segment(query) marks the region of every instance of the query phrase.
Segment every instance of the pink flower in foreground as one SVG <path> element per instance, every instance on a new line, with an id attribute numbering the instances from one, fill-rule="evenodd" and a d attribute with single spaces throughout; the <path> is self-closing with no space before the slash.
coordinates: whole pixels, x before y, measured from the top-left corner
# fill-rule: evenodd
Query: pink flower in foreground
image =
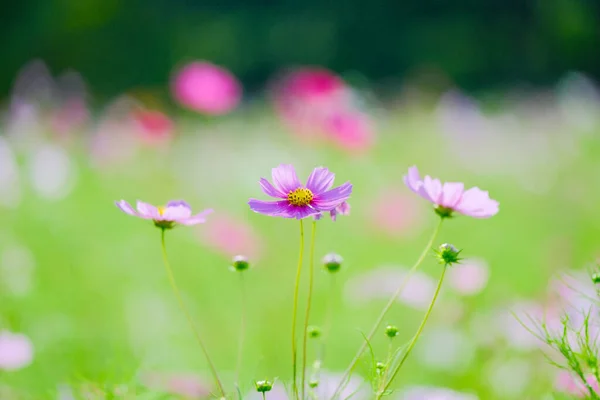
<path id="1" fill-rule="evenodd" d="M 4 370 L 11 371 L 20 369 L 27 366 L 32 362 L 33 356 L 33 346 L 28 337 L 22 334 L 10 333 L 12 332 L 4 331 L 0 333 L 0 370 Z"/>
<path id="2" fill-rule="evenodd" d="M 237 106 L 241 99 L 242 89 L 240 83 L 230 72 L 223 68 L 202 60 L 185 65 L 182 69 L 177 72 L 172 84 L 172 91 L 174 98 L 184 106 L 192 110 L 213 115 L 220 115 L 228 113 Z"/>
<path id="3" fill-rule="evenodd" d="M 192 215 L 191 208 L 187 202 L 180 200 L 169 201 L 165 207 L 158 207 L 139 201 L 137 203 L 137 212 L 126 200 L 121 200 L 115 203 L 117 207 L 127 214 L 145 219 L 150 219 L 154 221 L 155 226 L 165 229 L 173 228 L 176 224 L 189 225 L 194 225 L 206 222 L 206 216 L 212 212 L 212 209 L 207 209 L 197 214 Z"/>
<path id="4" fill-rule="evenodd" d="M 499 212 L 499 202 L 489 198 L 489 193 L 478 188 L 474 187 L 465 191 L 463 183 L 457 182 L 447 182 L 442 184 L 439 179 L 434 179 L 426 175 L 422 181 L 417 168 L 418 167 L 414 166 L 409 169 L 408 173 L 404 178 L 405 184 L 414 192 L 434 204 L 437 213 L 442 217 L 449 217 L 455 212 L 477 218 L 488 218 L 493 216 Z"/>
<path id="5" fill-rule="evenodd" d="M 569 372 L 564 370 L 559 372 L 556 378 L 555 385 L 556 390 L 576 396 L 576 398 L 588 398 L 589 394 L 589 391 L 581 381 L 580 378 L 573 375 Z M 588 374 L 586 377 L 586 381 L 596 393 L 600 393 L 600 385 L 592 374 Z"/>
<path id="6" fill-rule="evenodd" d="M 335 175 L 326 168 L 322 167 L 315 168 L 308 178 L 306 185 L 302 185 L 297 176 L 294 167 L 289 164 L 282 164 L 272 170 L 273 185 L 263 177 L 259 182 L 265 194 L 281 200 L 275 201 L 264 201 L 251 198 L 248 203 L 251 209 L 255 212 L 270 216 L 300 219 L 326 211 L 333 210 L 350 197 L 352 190 L 352 185 L 347 182 L 335 188 L 331 189 L 334 181 Z"/>

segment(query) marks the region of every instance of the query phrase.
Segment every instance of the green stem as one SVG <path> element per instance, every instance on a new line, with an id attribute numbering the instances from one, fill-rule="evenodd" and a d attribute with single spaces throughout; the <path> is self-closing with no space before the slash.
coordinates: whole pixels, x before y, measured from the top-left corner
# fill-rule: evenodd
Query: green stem
<path id="1" fill-rule="evenodd" d="M 262 396 L 263 400 L 266 400 L 266 393 L 264 392 L 262 392 Z"/>
<path id="2" fill-rule="evenodd" d="M 370 332 L 367 336 L 367 340 L 364 341 L 353 359 L 343 375 L 332 397 L 333 400 L 338 396 L 346 381 L 354 369 L 363 353 L 367 348 L 368 344 L 373 338 L 389 310 L 403 291 L 406 285 L 412 276 L 424 260 L 426 256 L 431 249 L 434 242 L 441 228 L 444 218 L 440 218 L 439 222 L 436 226 L 430 239 L 414 265 L 411 268 L 402 282 L 399 287 L 389 300 L 378 317 Z"/>
<path id="3" fill-rule="evenodd" d="M 316 228 L 317 224 L 315 219 L 312 225 L 310 252 L 309 277 L 309 283 L 306 312 L 304 321 L 303 344 L 303 354 L 301 386 L 301 392 L 302 394 L 301 399 L 305 399 L 305 381 L 307 357 L 307 339 L 308 335 L 307 330 L 309 322 L 314 278 L 314 256 L 315 244 Z"/>
<path id="4" fill-rule="evenodd" d="M 300 223 L 300 247 L 297 271 L 295 281 L 293 305 L 292 318 L 292 332 L 291 334 L 292 350 L 293 378 L 293 396 L 298 399 L 298 391 L 296 378 L 297 374 L 297 357 L 296 334 L 296 327 L 299 289 L 301 274 L 304 249 L 304 234 L 303 221 L 301 218 Z"/>
<path id="5" fill-rule="evenodd" d="M 240 329 L 238 347 L 238 353 L 236 369 L 236 384 L 239 385 L 239 380 L 242 363 L 243 355 L 243 349 L 245 336 L 246 326 L 246 318 L 247 311 L 246 300 L 247 302 L 246 290 L 243 276 L 244 272 L 239 270 L 240 279 L 241 305 L 241 314 Z"/>
<path id="6" fill-rule="evenodd" d="M 391 366 L 393 350 L 393 339 L 389 338 L 388 352 L 385 360 L 385 368 L 380 385 L 380 387 L 379 391 L 383 391 L 383 390 L 382 386 L 386 383 L 388 373 Z"/>
<path id="7" fill-rule="evenodd" d="M 447 265 L 444 265 L 440 278 L 433 297 L 428 308 L 424 317 L 416 333 L 410 343 L 407 349 L 402 358 L 398 364 L 395 368 L 389 380 L 384 385 L 377 395 L 376 399 L 380 399 L 388 388 L 405 362 L 409 356 L 421 334 L 429 318 L 437 299 L 444 280 L 445 274 L 448 267 Z"/>
<path id="8" fill-rule="evenodd" d="M 220 380 L 215 366 L 210 357 L 207 349 L 199 333 L 194 324 L 190 314 L 187 309 L 184 303 L 175 279 L 172 269 L 168 260 L 165 241 L 165 229 L 162 229 L 161 240 L 162 253 L 164 265 L 172 288 L 176 296 L 181 309 L 185 315 L 190 326 L 207 360 L 209 367 L 222 397 L 225 397 L 225 392 L 222 384 Z"/>

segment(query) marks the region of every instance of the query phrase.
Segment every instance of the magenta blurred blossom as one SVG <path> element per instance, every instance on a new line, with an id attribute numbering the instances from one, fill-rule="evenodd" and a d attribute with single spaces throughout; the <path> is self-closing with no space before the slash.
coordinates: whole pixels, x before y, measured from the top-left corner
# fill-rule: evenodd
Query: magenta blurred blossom
<path id="1" fill-rule="evenodd" d="M 569 371 L 561 370 L 556 377 L 555 384 L 555 390 L 572 395 L 573 395 L 577 398 L 588 398 L 589 394 L 589 391 L 581 381 L 579 377 L 572 375 Z M 597 380 L 591 373 L 586 376 L 586 381 L 596 393 L 600 393 L 600 386 Z"/>
<path id="2" fill-rule="evenodd" d="M 16 333 L 12 333 L 8 331 L 2 331 L 0 334 L 0 370 L 13 371 L 26 367 L 33 361 L 33 345 L 29 338 L 23 334 Z"/>
<path id="3" fill-rule="evenodd" d="M 237 106 L 241 99 L 242 93 L 242 89 L 241 85 L 234 75 L 224 68 L 205 61 L 195 61 L 186 65 L 176 73 L 172 83 L 172 93 L 175 99 L 185 107 L 198 112 L 213 115 L 220 115 L 225 114 L 231 111 Z"/>
<path id="4" fill-rule="evenodd" d="M 469 216 L 477 218 L 488 218 L 494 216 L 499 211 L 499 203 L 489 198 L 488 192 L 475 187 L 465 191 L 463 183 L 457 182 L 447 182 L 442 184 L 439 179 L 434 179 L 427 175 L 422 181 L 417 166 L 410 167 L 408 173 L 404 178 L 405 184 L 414 192 L 420 196 L 436 205 L 436 207 L 444 212 L 457 212 Z"/>
<path id="5" fill-rule="evenodd" d="M 297 177 L 294 167 L 290 164 L 282 164 L 272 170 L 273 185 L 263 177 L 259 182 L 264 193 L 280 200 L 276 201 L 264 201 L 251 198 L 248 203 L 251 209 L 255 212 L 269 216 L 300 219 L 326 211 L 332 211 L 351 196 L 352 186 L 349 181 L 331 190 L 335 175 L 326 168 L 322 167 L 315 168 L 308 178 L 306 185 L 302 184 Z"/>
<path id="6" fill-rule="evenodd" d="M 139 109 L 132 112 L 132 117 L 135 123 L 140 136 L 143 141 L 149 144 L 161 144 L 170 139 L 171 139 L 174 133 L 174 123 L 172 119 L 164 113 L 157 110 Z"/>
<path id="7" fill-rule="evenodd" d="M 197 214 L 192 215 L 192 210 L 188 203 L 182 200 L 173 200 L 168 202 L 166 206 L 162 207 L 158 207 L 137 200 L 137 212 L 126 200 L 120 200 L 115 203 L 117 207 L 127 214 L 145 219 L 153 220 L 158 227 L 170 228 L 176 224 L 189 225 L 193 225 L 206 222 L 206 216 L 212 212 L 212 209 L 207 209 Z"/>
<path id="8" fill-rule="evenodd" d="M 481 292 L 487 285 L 489 277 L 489 267 L 483 260 L 471 259 L 464 259 L 460 264 L 456 264 L 448 272 L 448 283 L 450 287 L 460 294 L 466 296 L 475 295 Z"/>
<path id="9" fill-rule="evenodd" d="M 220 212 L 215 217 L 210 219 L 202 229 L 198 231 L 199 236 L 204 244 L 220 253 L 228 258 L 241 254 L 245 255 L 254 261 L 259 259 L 263 246 L 262 240 L 252 226 L 245 221 L 240 220 Z"/>
<path id="10" fill-rule="evenodd" d="M 402 235 L 413 232 L 420 222 L 422 218 L 421 205 L 414 196 L 408 196 L 404 192 L 394 188 L 386 188 L 372 200 L 367 208 L 369 211 L 369 222 L 376 230 L 393 237 Z"/>
<path id="11" fill-rule="evenodd" d="M 373 123 L 367 115 L 358 111 L 352 110 L 337 111 L 326 117 L 323 123 L 323 128 L 328 138 L 335 144 L 341 148 L 353 152 L 362 152 L 367 150 L 372 147 L 374 140 L 374 135 Z"/>

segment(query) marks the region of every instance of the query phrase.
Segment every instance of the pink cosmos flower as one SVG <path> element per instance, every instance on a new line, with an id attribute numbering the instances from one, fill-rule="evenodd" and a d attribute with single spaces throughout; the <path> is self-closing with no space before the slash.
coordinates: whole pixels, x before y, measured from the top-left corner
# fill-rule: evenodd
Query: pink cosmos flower
<path id="1" fill-rule="evenodd" d="M 172 84 L 172 91 L 174 98 L 185 107 L 195 111 L 212 115 L 220 115 L 228 113 L 237 106 L 240 101 L 242 93 L 242 89 L 240 83 L 230 72 L 223 68 L 208 62 L 202 61 L 197 61 L 186 65 L 182 69 L 177 72 Z"/>
<path id="2" fill-rule="evenodd" d="M 405 184 L 414 192 L 434 204 L 436 208 L 436 212 L 443 217 L 450 217 L 454 211 L 469 216 L 477 218 L 488 218 L 493 216 L 499 212 L 499 202 L 489 198 L 488 192 L 475 187 L 465 191 L 463 183 L 457 182 L 447 182 L 442 184 L 439 179 L 434 179 L 429 176 L 425 176 L 423 180 L 421 180 L 417 166 L 410 167 L 408 173 L 404 178 Z"/>
<path id="3" fill-rule="evenodd" d="M 263 177 L 259 182 L 265 194 L 281 200 L 275 201 L 264 201 L 251 198 L 248 203 L 251 209 L 255 212 L 266 215 L 278 217 L 302 219 L 309 216 L 318 214 L 322 212 L 334 210 L 350 197 L 352 190 L 352 186 L 349 181 L 331 190 L 334 181 L 335 175 L 326 168 L 322 167 L 315 168 L 308 178 L 306 185 L 302 185 L 297 176 L 294 167 L 289 164 L 282 164 L 272 170 L 273 185 Z"/>
<path id="4" fill-rule="evenodd" d="M 139 201 L 137 203 L 137 212 L 126 200 L 121 200 L 115 203 L 117 207 L 127 214 L 145 219 L 149 219 L 153 220 L 155 225 L 160 228 L 167 229 L 173 228 L 176 224 L 189 225 L 194 225 L 204 223 L 208 214 L 212 213 L 213 209 L 207 209 L 197 214 L 192 215 L 191 208 L 187 202 L 180 200 L 169 201 L 165 207 L 158 207 Z"/>
<path id="5" fill-rule="evenodd" d="M 0 332 L 0 370 L 14 371 L 27 366 L 32 362 L 33 356 L 33 346 L 28 337 L 22 334 L 13 333 L 6 331 Z"/>

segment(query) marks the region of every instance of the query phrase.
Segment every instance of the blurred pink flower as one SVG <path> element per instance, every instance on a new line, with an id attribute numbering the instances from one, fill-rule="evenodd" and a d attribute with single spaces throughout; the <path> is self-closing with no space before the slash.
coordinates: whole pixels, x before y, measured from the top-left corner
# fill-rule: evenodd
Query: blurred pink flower
<path id="1" fill-rule="evenodd" d="M 589 391 L 581 381 L 579 377 L 573 376 L 569 371 L 561 370 L 556 377 L 555 384 L 555 389 L 561 392 L 576 396 L 576 398 L 588 398 L 589 394 Z M 592 374 L 586 376 L 587 382 L 597 394 L 600 393 L 600 385 Z"/>
<path id="2" fill-rule="evenodd" d="M 406 279 L 408 272 L 408 268 L 397 266 L 383 266 L 358 275 L 349 280 L 346 284 L 344 289 L 346 298 L 351 302 L 361 304 L 366 301 L 375 300 L 385 300 L 397 290 L 398 286 Z M 398 298 L 398 301 L 416 309 L 426 309 L 430 302 L 436 287 L 435 281 L 425 273 L 417 271 L 409 279 L 402 293 Z"/>
<path id="3" fill-rule="evenodd" d="M 235 77 L 226 69 L 205 61 L 196 61 L 186 65 L 176 73 L 172 83 L 172 93 L 175 99 L 185 107 L 198 112 L 213 115 L 220 115 L 225 114 L 231 111 L 237 106 L 241 99 L 242 91 L 241 85 Z"/>
<path id="4" fill-rule="evenodd" d="M 465 296 L 475 295 L 481 292 L 486 287 L 489 277 L 489 267 L 483 260 L 469 259 L 465 259 L 459 264 L 454 265 L 448 272 L 448 281 L 450 287 L 451 287 L 458 293 Z"/>
<path id="5" fill-rule="evenodd" d="M 254 262 L 260 257 L 263 245 L 262 240 L 252 226 L 246 222 L 220 212 L 208 221 L 198 233 L 201 240 L 204 244 L 228 258 L 241 254 Z"/>
<path id="6" fill-rule="evenodd" d="M 142 379 L 145 385 L 152 389 L 161 391 L 188 399 L 194 399 L 209 398 L 211 394 L 211 387 L 198 376 L 193 374 L 165 374 L 153 373 L 144 376 Z"/>
<path id="7" fill-rule="evenodd" d="M 543 321 L 551 332 L 556 331 L 560 326 L 560 318 L 561 312 L 559 308 L 544 305 L 530 301 L 520 301 L 505 309 L 502 309 L 492 321 L 495 328 L 494 331 L 502 336 L 511 347 L 521 350 L 530 350 L 545 346 L 544 343 L 528 331 L 540 332 L 539 325 Z M 529 328 L 525 328 L 522 323 Z"/>
<path id="8" fill-rule="evenodd" d="M 412 386 L 402 391 L 400 397 L 397 398 L 400 400 L 478 400 L 477 395 L 458 392 L 448 388 L 443 388 L 427 386 Z"/>
<path id="9" fill-rule="evenodd" d="M 140 109 L 133 111 L 132 116 L 142 140 L 147 143 L 152 144 L 162 143 L 172 138 L 174 131 L 174 123 L 167 115 L 157 110 Z"/>
<path id="10" fill-rule="evenodd" d="M 413 196 L 408 196 L 403 192 L 394 188 L 385 189 L 375 197 L 367 208 L 371 214 L 369 220 L 375 229 L 393 237 L 400 236 L 406 233 L 413 232 L 415 228 L 419 225 L 422 215 L 420 204 Z"/>
<path id="11" fill-rule="evenodd" d="M 499 203 L 489 197 L 489 193 L 478 188 L 474 187 L 468 190 L 464 191 L 464 184 L 459 182 L 447 182 L 442 184 L 439 179 L 434 179 L 427 175 L 422 181 L 417 166 L 409 168 L 408 174 L 404 177 L 404 181 L 408 188 L 425 199 L 433 203 L 436 207 L 436 212 L 441 216 L 445 217 L 450 216 L 454 212 L 477 218 L 488 218 L 493 216 L 498 213 L 499 207 Z"/>
<path id="12" fill-rule="evenodd" d="M 332 142 L 341 148 L 353 152 L 361 152 L 367 150 L 372 147 L 374 140 L 374 136 L 373 123 L 366 114 L 352 110 L 343 110 L 334 112 L 325 119 L 323 129 Z"/>
<path id="13" fill-rule="evenodd" d="M 0 334 L 0 369 L 11 371 L 23 368 L 29 365 L 33 359 L 33 345 L 28 337 L 22 334 L 8 332 L 3 330 Z"/>

